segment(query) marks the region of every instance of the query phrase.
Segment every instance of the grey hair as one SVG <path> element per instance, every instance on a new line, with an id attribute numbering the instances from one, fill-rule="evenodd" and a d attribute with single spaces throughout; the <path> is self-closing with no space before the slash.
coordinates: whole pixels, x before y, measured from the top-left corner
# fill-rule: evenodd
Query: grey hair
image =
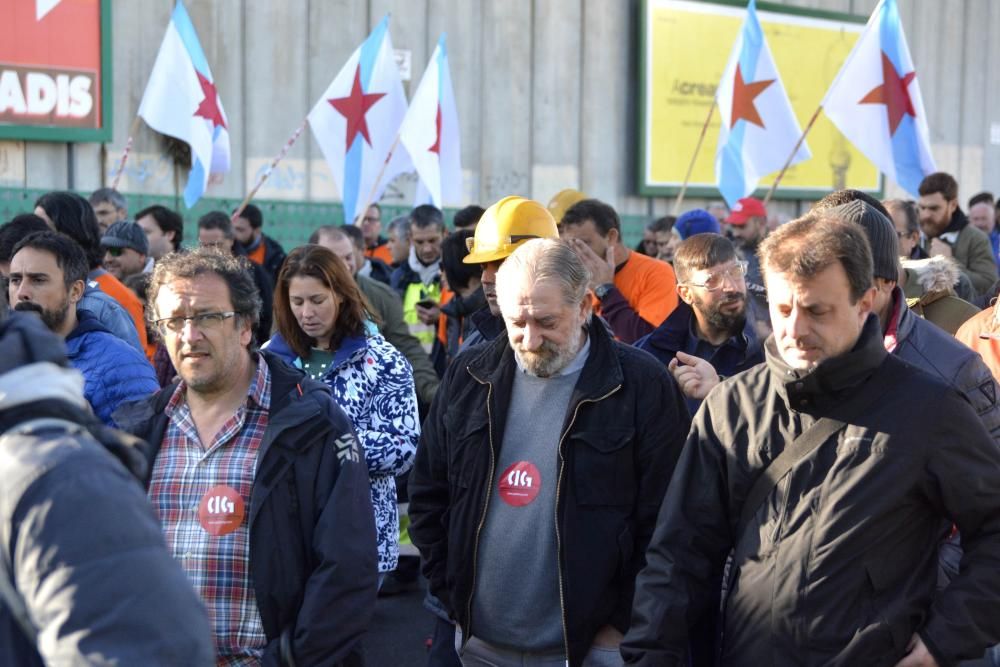
<path id="1" fill-rule="evenodd" d="M 498 292 L 503 292 L 506 286 L 515 284 L 514 276 L 520 276 L 532 284 L 548 280 L 555 282 L 561 289 L 565 304 L 573 306 L 579 305 L 586 297 L 591 274 L 575 252 L 566 241 L 551 239 L 532 239 L 519 246 L 503 263 L 498 270 L 496 282 Z"/>
<path id="2" fill-rule="evenodd" d="M 93 206 L 106 202 L 111 203 L 117 210 L 127 210 L 127 202 L 125 198 L 121 193 L 114 189 L 105 187 L 94 191 L 89 198 L 89 203 Z"/>
<path id="3" fill-rule="evenodd" d="M 411 224 L 408 216 L 401 216 L 392 220 L 389 224 L 387 229 L 390 231 L 395 230 L 398 237 L 409 239 L 411 236 Z"/>

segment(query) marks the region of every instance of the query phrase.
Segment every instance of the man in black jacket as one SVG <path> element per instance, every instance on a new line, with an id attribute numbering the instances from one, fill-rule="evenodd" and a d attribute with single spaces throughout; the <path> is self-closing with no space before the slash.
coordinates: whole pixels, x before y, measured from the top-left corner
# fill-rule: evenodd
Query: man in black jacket
<path id="1" fill-rule="evenodd" d="M 245 255 L 249 260 L 262 268 L 273 288 L 281 266 L 286 256 L 284 249 L 277 241 L 263 233 L 263 216 L 259 208 L 253 204 L 247 204 L 238 216 L 232 220 L 233 229 L 241 254 Z"/>
<path id="2" fill-rule="evenodd" d="M 353 664 L 374 609 L 376 586 L 376 544 L 367 468 L 350 423 L 325 387 L 272 356 L 253 351 L 251 330 L 259 314 L 260 299 L 244 264 L 230 256 L 207 248 L 170 256 L 157 263 L 150 286 L 150 297 L 164 343 L 182 381 L 145 400 L 124 405 L 115 415 L 120 427 L 147 440 L 152 447 L 148 493 L 175 558 L 179 559 L 212 613 L 215 646 L 220 660 L 237 659 L 268 665 L 320 665 Z"/>
<path id="3" fill-rule="evenodd" d="M 69 367 L 60 340 L 34 315 L 13 314 L 5 323 L 6 300 L 0 292 L 0 465 L 0 664 L 25 667 L 46 664 L 188 665 L 206 667 L 215 664 L 207 614 L 181 568 L 172 560 L 137 477 L 147 470 L 139 441 L 103 426 L 89 411 L 79 373 Z"/>
<path id="4" fill-rule="evenodd" d="M 874 312 L 873 261 L 862 227 L 834 216 L 812 214 L 778 229 L 760 246 L 774 332 L 765 345 L 766 363 L 727 380 L 709 395 L 697 417 L 662 508 L 647 556 L 648 566 L 639 576 L 631 629 L 621 650 L 629 665 L 687 665 L 690 622 L 705 613 L 729 552 L 733 551 L 719 650 L 722 665 L 804 664 L 913 666 L 955 664 L 959 659 L 977 657 L 1000 637 L 1000 574 L 995 566 L 1000 550 L 1000 452 L 973 409 L 955 390 L 886 352 Z M 966 550 L 960 574 L 935 598 L 937 547 L 953 521 L 961 531 Z"/>
<path id="5" fill-rule="evenodd" d="M 627 627 L 635 574 L 641 569 L 658 508 L 690 422 L 681 394 L 665 369 L 645 353 L 614 341 L 602 325 L 591 323 L 587 269 L 566 243 L 540 238 L 523 244 L 506 259 L 497 276 L 497 295 L 508 335 L 459 355 L 450 366 L 427 419 L 410 481 L 410 534 L 423 555 L 430 587 L 462 631 L 463 664 L 504 664 L 517 659 L 556 659 L 575 667 L 600 655 L 616 657 L 618 644 Z"/>

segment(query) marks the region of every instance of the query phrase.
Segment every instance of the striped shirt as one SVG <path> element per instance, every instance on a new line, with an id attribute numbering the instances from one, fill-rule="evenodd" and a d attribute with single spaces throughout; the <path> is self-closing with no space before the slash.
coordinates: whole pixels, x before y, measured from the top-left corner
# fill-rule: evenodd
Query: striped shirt
<path id="1" fill-rule="evenodd" d="M 153 467 L 149 491 L 150 500 L 163 528 L 168 546 L 174 558 L 180 562 L 208 609 L 219 666 L 258 666 L 267 641 L 249 573 L 249 506 L 261 442 L 267 425 L 270 405 L 271 381 L 267 363 L 258 357 L 257 368 L 246 398 L 234 415 L 228 419 L 207 447 L 202 444 L 186 398 L 186 385 L 181 382 L 164 410 L 169 420 L 165 438 Z M 220 528 L 211 524 L 220 514 L 232 523 Z M 242 519 L 238 521 L 240 502 L 243 508 Z"/>

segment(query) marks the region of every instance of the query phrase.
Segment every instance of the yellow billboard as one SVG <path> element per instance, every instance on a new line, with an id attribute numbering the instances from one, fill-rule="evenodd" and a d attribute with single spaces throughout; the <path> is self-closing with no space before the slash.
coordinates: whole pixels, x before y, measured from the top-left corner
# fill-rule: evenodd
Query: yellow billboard
<path id="1" fill-rule="evenodd" d="M 643 42 L 644 97 L 639 108 L 642 120 L 640 178 L 640 193 L 647 195 L 673 195 L 683 183 L 731 51 L 746 15 L 745 6 L 690 0 L 646 0 L 644 9 Z M 773 5 L 759 4 L 757 13 L 770 49 L 801 128 L 805 129 L 864 26 L 863 19 L 839 18 L 824 14 L 810 15 L 773 10 Z M 775 198 L 815 198 L 835 189 L 852 188 L 873 192 L 881 189 L 881 179 L 877 168 L 860 153 L 821 112 L 806 139 L 813 157 L 787 169 Z M 688 184 L 688 195 L 716 197 L 715 157 L 720 118 L 718 109 L 714 110 Z M 761 179 L 758 194 L 768 191 L 777 173 Z"/>

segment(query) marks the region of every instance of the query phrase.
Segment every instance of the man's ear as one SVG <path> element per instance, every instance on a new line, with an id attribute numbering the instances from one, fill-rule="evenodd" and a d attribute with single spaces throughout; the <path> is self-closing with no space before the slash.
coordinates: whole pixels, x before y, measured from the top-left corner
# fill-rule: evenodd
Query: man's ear
<path id="1" fill-rule="evenodd" d="M 874 304 L 874 299 L 876 294 L 877 288 L 873 286 L 865 291 L 859 300 L 859 304 L 863 323 L 867 317 L 868 313 L 872 312 Z"/>
<path id="2" fill-rule="evenodd" d="M 618 229 L 613 228 L 608 231 L 606 238 L 609 245 L 615 245 L 620 239 L 620 233 Z"/>
<path id="3" fill-rule="evenodd" d="M 693 300 L 693 295 L 689 286 L 685 284 L 678 284 L 676 288 L 679 298 L 685 303 L 692 306 Z"/>
<path id="4" fill-rule="evenodd" d="M 68 298 L 71 305 L 74 305 L 79 302 L 83 295 L 86 285 L 84 280 L 78 280 L 71 284 L 68 291 Z"/>

